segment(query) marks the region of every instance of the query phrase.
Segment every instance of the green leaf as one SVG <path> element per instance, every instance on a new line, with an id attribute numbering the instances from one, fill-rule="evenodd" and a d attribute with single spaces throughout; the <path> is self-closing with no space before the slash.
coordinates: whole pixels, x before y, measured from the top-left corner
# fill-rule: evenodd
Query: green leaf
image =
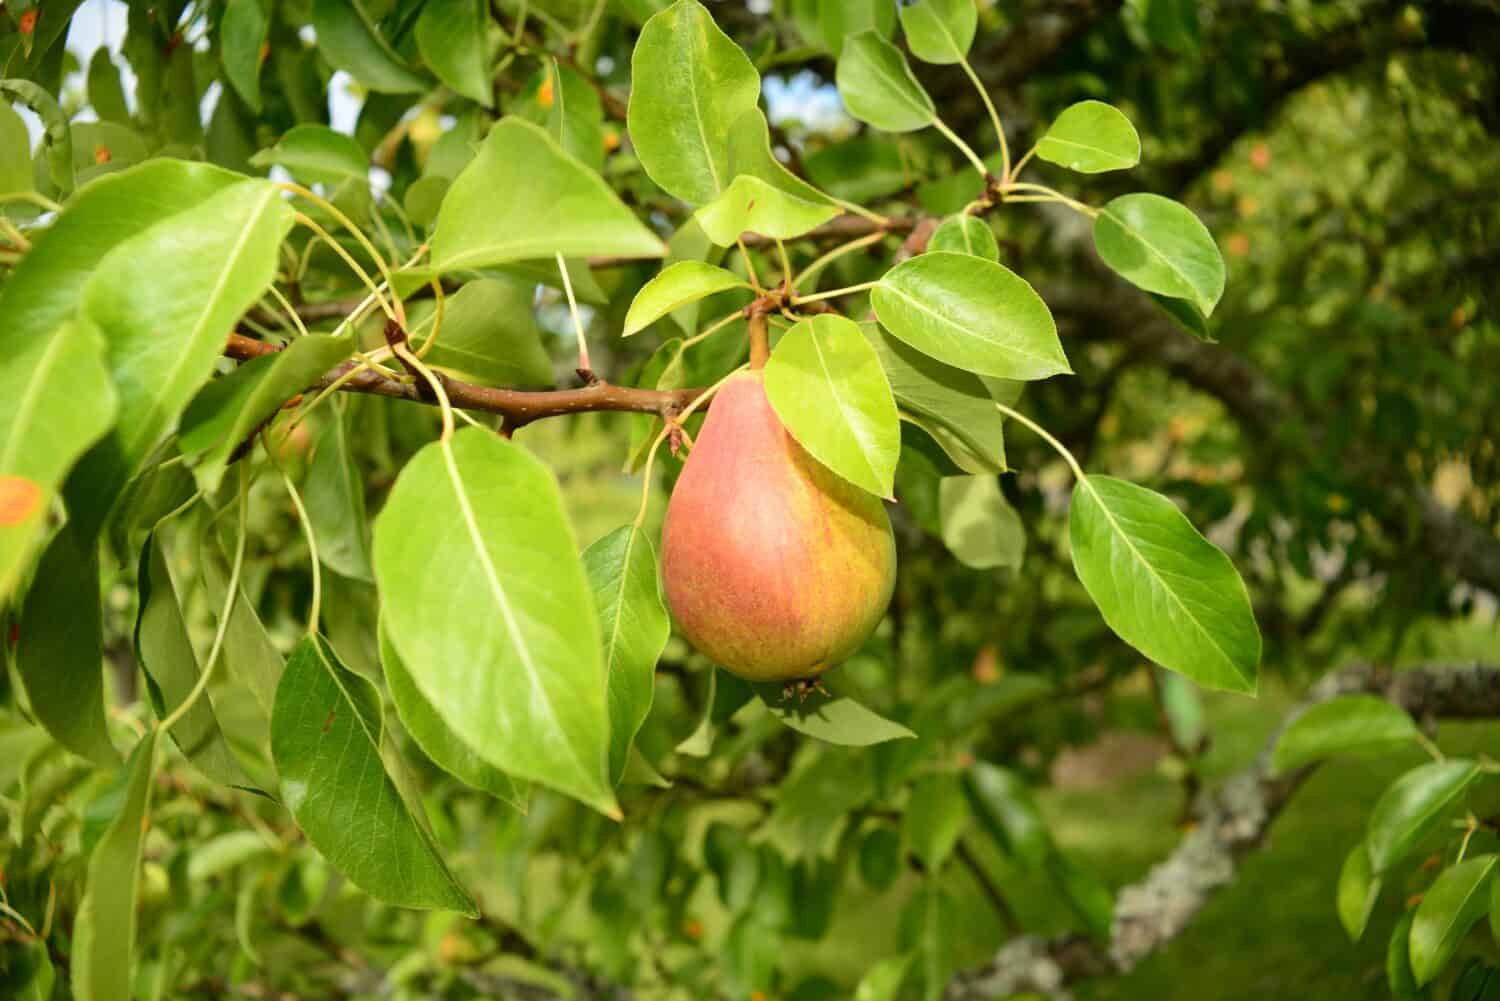
<path id="1" fill-rule="evenodd" d="M 1262 644 L 1246 588 L 1229 558 L 1201 535 L 1169 499 L 1150 490 L 1112 477 L 1089 475 L 1075 485 L 1068 529 L 1076 573 L 1112 630 L 1149 659 L 1206 687 L 1254 693 Z"/>
<path id="2" fill-rule="evenodd" d="M 896 739 L 915 738 L 916 734 L 904 726 L 884 718 L 851 698 L 815 691 L 804 695 L 786 692 L 782 686 L 772 683 L 751 686 L 773 715 L 791 729 L 830 743 L 848 746 L 868 746 Z"/>
<path id="3" fill-rule="evenodd" d="M 1311 707 L 1293 720 L 1277 740 L 1271 759 L 1272 766 L 1278 772 L 1284 773 L 1333 755 L 1345 753 L 1380 753 L 1395 750 L 1417 739 L 1417 725 L 1404 710 L 1384 699 L 1369 695 L 1355 694 L 1338 697 Z"/>
<path id="4" fill-rule="evenodd" d="M 623 336 L 632 336 L 672 311 L 717 293 L 737 288 L 749 288 L 748 284 L 736 275 L 720 267 L 694 260 L 683 260 L 668 266 L 643 286 L 633 300 L 625 318 Z"/>
<path id="5" fill-rule="evenodd" d="M 903 6 L 899 10 L 902 27 L 913 55 L 926 62 L 937 64 L 955 64 L 964 60 L 973 41 L 977 27 L 977 9 L 975 0 L 916 0 L 916 2 Z"/>
<path id="6" fill-rule="evenodd" d="M 1401 917 L 1394 928 L 1388 943 L 1386 959 L 1387 982 L 1394 1001 L 1424 1001 L 1428 996 L 1428 992 L 1420 988 L 1416 981 L 1411 967 L 1409 946 L 1410 934 L 1416 914 L 1415 909 L 1409 909 Z"/>
<path id="7" fill-rule="evenodd" d="M 710 668 L 708 686 L 704 711 L 699 724 L 691 734 L 677 745 L 675 752 L 693 757 L 707 757 L 711 750 L 719 728 L 744 706 L 755 693 L 750 684 L 742 679 L 718 668 Z"/>
<path id="8" fill-rule="evenodd" d="M 1002 421 L 983 382 L 970 372 L 942 363 L 895 338 L 875 324 L 862 324 L 866 337 L 876 350 L 902 414 L 928 434 L 961 469 L 972 474 L 999 473 L 1007 469 Z"/>
<path id="9" fill-rule="evenodd" d="M 1186 299 L 1178 299 L 1154 293 L 1146 293 L 1158 307 L 1181 329 L 1200 340 L 1209 343 L 1216 343 L 1217 339 L 1209 328 L 1206 317 L 1196 304 Z"/>
<path id="10" fill-rule="evenodd" d="M 0 195 L 33 191 L 35 186 L 31 155 L 31 139 L 25 123 L 7 101 L 0 104 Z"/>
<path id="11" fill-rule="evenodd" d="M 953 900 L 942 888 L 936 879 L 929 879 L 911 899 L 901 918 L 903 944 L 916 950 L 917 970 L 922 987 L 918 996 L 924 1001 L 940 1001 L 957 966 L 956 946 L 959 937 L 956 910 Z"/>
<path id="12" fill-rule="evenodd" d="M 694 206 L 706 203 L 726 189 L 733 178 L 729 157 L 729 132 L 746 110 L 756 107 L 760 92 L 760 76 L 739 46 L 719 29 L 709 12 L 694 0 L 680 0 L 648 19 L 634 48 L 627 125 L 637 155 L 650 178 L 668 193 Z"/>
<path id="13" fill-rule="evenodd" d="M 591 589 L 603 636 L 610 723 L 610 775 L 615 784 L 621 782 L 634 738 L 649 713 L 654 693 L 655 669 L 672 629 L 661 593 L 656 556 L 649 538 L 637 527 L 627 524 L 594 542 L 581 556 Z"/>
<path id="14" fill-rule="evenodd" d="M 97 548 L 92 537 L 80 538 L 76 524 L 69 522 L 53 538 L 45 550 L 22 607 L 15 664 L 34 717 L 64 748 L 101 765 L 117 764 L 119 758 L 109 738 L 104 716 L 103 689 L 102 609 L 99 598 L 100 570 Z"/>
<path id="15" fill-rule="evenodd" d="M 424 61 L 439 79 L 454 91 L 487 107 L 493 105 L 486 37 L 489 24 L 485 0 L 428 0 L 417 19 L 415 33 L 418 48 Z"/>
<path id="16" fill-rule="evenodd" d="M 285 663 L 241 586 L 231 610 L 221 654 L 226 675 L 245 684 L 258 704 L 259 710 L 254 716 L 266 727 L 261 732 L 268 732 L 276 691 Z M 221 610 L 224 606 L 230 571 L 229 560 L 217 535 L 217 522 L 206 517 L 203 532 L 199 540 L 198 566 L 201 571 L 205 597 L 210 608 Z M 325 537 L 317 536 L 321 547 Z"/>
<path id="17" fill-rule="evenodd" d="M 821 463 L 862 489 L 886 498 L 893 496 L 895 471 L 900 451 L 900 428 L 896 404 L 878 356 L 856 323 L 838 315 L 824 314 L 800 321 L 782 336 L 764 369 L 765 391 L 779 419 L 796 441 Z"/>
<path id="18" fill-rule="evenodd" d="M 466 283 L 457 293 L 447 299 L 438 337 L 422 357 L 426 363 L 493 386 L 542 388 L 554 385 L 553 366 L 538 334 L 533 307 L 534 284 L 504 277 L 475 279 Z M 419 347 L 424 344 L 437 317 L 434 304 L 424 301 L 408 306 L 408 333 Z"/>
<path id="19" fill-rule="evenodd" d="M 1429 763 L 1408 771 L 1387 788 L 1375 805 L 1368 820 L 1365 840 L 1373 873 L 1379 876 L 1411 851 L 1417 843 L 1437 822 L 1445 811 L 1456 803 L 1481 771 L 1475 762 L 1461 758 Z"/>
<path id="20" fill-rule="evenodd" d="M 159 535 L 150 534 L 139 557 L 139 606 L 134 632 L 135 652 L 146 678 L 154 711 L 160 719 L 175 711 L 194 688 L 202 674 L 166 561 L 167 557 Z M 204 691 L 171 730 L 171 737 L 187 758 L 209 779 L 226 785 L 244 787 L 252 784 L 223 736 L 208 692 Z"/>
<path id="21" fill-rule="evenodd" d="M 567 152 L 594 170 L 602 170 L 605 158 L 603 124 L 604 110 L 599 94 L 588 80 L 570 67 L 562 66 L 554 56 L 543 70 L 551 84 L 551 102 L 541 122 Z"/>
<path id="22" fill-rule="evenodd" d="M 155 774 L 157 730 L 152 730 L 137 744 L 119 779 L 118 809 L 89 854 L 84 894 L 76 913 L 71 954 L 71 989 L 78 1001 L 131 1001 L 132 962 L 137 924 L 137 901 L 141 858 Z"/>
<path id="23" fill-rule="evenodd" d="M 351 355 L 355 347 L 353 337 L 311 334 L 297 339 L 281 351 L 244 362 L 233 371 L 205 385 L 184 411 L 179 430 L 179 448 L 193 469 L 194 477 L 206 495 L 216 491 L 235 451 L 272 420 L 283 405 Z"/>
<path id="24" fill-rule="evenodd" d="M 871 292 L 871 302 L 882 326 L 898 338 L 934 358 L 972 373 L 1021 380 L 1042 379 L 1071 370 L 1063 351 L 1050 310 L 1028 282 L 1002 265 L 965 254 L 934 252 L 913 257 L 888 271 Z"/>
<path id="25" fill-rule="evenodd" d="M 193 849 L 187 865 L 187 875 L 190 882 L 200 884 L 232 871 L 242 865 L 270 853 L 274 844 L 258 830 L 237 830 L 215 836 Z"/>
<path id="26" fill-rule="evenodd" d="M 7 601 L 27 568 L 62 479 L 81 455 L 110 429 L 116 410 L 115 393 L 103 363 L 103 340 L 97 328 L 82 318 L 64 322 L 49 333 L 15 345 L 15 352 L 0 355 L 0 605 Z"/>
<path id="27" fill-rule="evenodd" d="M 861 877 L 872 889 L 881 892 L 889 888 L 900 874 L 902 866 L 902 838 L 894 828 L 882 825 L 870 829 L 861 841 L 858 859 L 858 865 Z"/>
<path id="28" fill-rule="evenodd" d="M 547 467 L 520 447 L 486 430 L 470 429 L 421 449 L 401 472 L 375 525 L 374 563 L 390 639 L 424 695 L 445 722 L 482 757 L 508 773 L 556 788 L 609 815 L 619 816 L 608 778 L 609 720 L 599 627 L 588 585 L 555 478 Z"/>
<path id="29" fill-rule="evenodd" d="M 913 959 L 913 953 L 904 953 L 899 955 L 886 957 L 878 961 L 868 969 L 855 988 L 854 1001 L 896 1001 Z"/>
<path id="30" fill-rule="evenodd" d="M 83 310 L 105 334 L 107 363 L 119 398 L 118 421 L 112 432 L 86 455 L 72 479 L 80 484 L 78 494 L 67 490 L 70 505 L 87 526 L 101 524 L 109 506 L 209 376 L 223 349 L 225 335 L 270 283 L 275 273 L 278 246 L 291 222 L 291 212 L 273 185 L 257 179 L 232 185 L 116 246 L 99 263 L 83 292 Z"/>
<path id="31" fill-rule="evenodd" d="M 969 818 L 969 813 L 958 775 L 950 772 L 936 772 L 922 776 L 912 785 L 909 799 L 903 815 L 903 830 L 911 851 L 923 862 L 930 874 L 939 871 L 955 848 Z"/>
<path id="32" fill-rule="evenodd" d="M 362 146 L 352 137 L 322 125 L 297 125 L 283 135 L 275 145 L 257 153 L 251 159 L 251 165 L 263 168 L 276 164 L 286 168 L 303 182 L 336 185 L 351 180 L 362 186 L 368 185 L 369 157 Z"/>
<path id="33" fill-rule="evenodd" d="M 428 89 L 429 81 L 413 70 L 382 36 L 361 0 L 311 0 L 311 24 L 316 34 L 318 51 L 335 67 L 346 71 L 367 88 L 374 91 L 394 93 L 413 93 Z"/>
<path id="34" fill-rule="evenodd" d="M 809 201 L 788 193 L 754 176 L 740 174 L 724 190 L 696 212 L 694 217 L 713 242 L 722 247 L 732 246 L 742 233 L 751 232 L 776 239 L 787 240 L 800 236 L 835 217 L 841 212 L 836 206 L 822 201 Z"/>
<path id="35" fill-rule="evenodd" d="M 1139 162 L 1141 150 L 1139 136 L 1127 117 L 1111 105 L 1095 100 L 1086 100 L 1070 106 L 1061 113 L 1036 144 L 1036 157 L 1081 173 L 1097 173 L 1133 167 Z"/>
<path id="36" fill-rule="evenodd" d="M 1433 980 L 1449 962 L 1468 931 L 1489 911 L 1493 878 L 1500 855 L 1488 854 L 1466 860 L 1444 870 L 1424 895 L 1416 910 L 1409 937 L 1411 967 L 1417 985 L 1423 985 Z"/>
<path id="37" fill-rule="evenodd" d="M 666 246 L 631 213 L 599 175 L 563 151 L 546 131 L 524 120 L 508 116 L 493 127 L 474 160 L 455 178 L 439 213 L 432 241 L 432 266 L 440 271 L 480 268 L 562 254 L 566 256 L 611 255 L 630 257 L 662 257 Z M 525 191 L 526 197 L 495 200 L 496 191 Z"/>
<path id="38" fill-rule="evenodd" d="M 1094 242 L 1099 255 L 1109 267 L 1143 290 L 1190 301 L 1205 317 L 1211 315 L 1225 288 L 1225 266 L 1211 234 L 1195 214 L 1179 203 L 1154 194 L 1138 193 L 1119 196 L 1104 206 L 1094 221 Z"/>
<path id="39" fill-rule="evenodd" d="M 88 99 L 90 105 L 101 120 L 126 125 L 132 121 L 125 98 L 118 69 L 108 48 L 101 45 L 90 59 L 87 74 Z"/>
<path id="40" fill-rule="evenodd" d="M 998 263 L 999 255 L 998 243 L 993 231 L 987 223 L 973 216 L 961 213 L 950 217 L 937 227 L 930 238 L 927 247 L 927 251 L 948 252 L 966 254 Z"/>
<path id="41" fill-rule="evenodd" d="M 825 44 L 836 58 L 841 55 L 847 36 L 869 30 L 888 40 L 894 33 L 897 19 L 894 0 L 818 0 L 820 30 Z"/>
<path id="42" fill-rule="evenodd" d="M 1043 867 L 1054 850 L 1051 838 L 1029 789 L 1019 777 L 1007 769 L 984 762 L 977 762 L 964 772 L 963 783 L 973 813 L 982 828 L 1015 860 L 1028 870 L 1037 871 Z"/>
<path id="43" fill-rule="evenodd" d="M 306 636 L 294 650 L 279 683 L 272 721 L 271 746 L 285 803 L 314 847 L 354 884 L 377 899 L 402 907 L 452 910 L 474 917 L 478 910 L 447 869 L 420 820 L 404 800 L 380 757 L 380 697 L 370 682 L 342 667 L 331 647 L 319 637 Z"/>
<path id="44" fill-rule="evenodd" d="M 831 200 L 823 193 L 785 167 L 771 149 L 769 126 L 763 113 L 757 105 L 742 113 L 732 126 L 728 135 L 729 149 L 730 177 L 745 175 L 752 176 L 779 190 L 804 201 L 831 204 Z"/>
<path id="45" fill-rule="evenodd" d="M 1362 936 L 1381 890 L 1382 880 L 1372 872 L 1368 853 L 1363 840 L 1350 851 L 1341 868 L 1336 895 L 1336 906 L 1340 921 L 1352 941 L 1358 941 Z"/>
<path id="46" fill-rule="evenodd" d="M 439 767 L 468 784 L 524 812 L 526 805 L 525 794 L 510 777 L 475 753 L 440 717 L 417 687 L 409 671 L 398 656 L 383 626 L 379 631 L 380 658 L 391 697 L 403 724 L 422 751 Z"/>
<path id="47" fill-rule="evenodd" d="M 837 88 L 849 113 L 855 118 L 888 132 L 907 132 L 926 127 L 937 118 L 932 100 L 915 77 L 901 52 L 875 32 L 868 30 L 845 38 L 836 69 Z"/>
<path id="48" fill-rule="evenodd" d="M 270 20 L 262 6 L 262 0 L 228 0 L 219 28 L 219 50 L 226 78 L 248 105 L 257 112 L 261 111 L 260 74 L 262 51 L 267 41 Z"/>
<path id="49" fill-rule="evenodd" d="M 1019 515 L 1004 497 L 996 477 L 991 475 L 942 478 L 940 486 L 940 502 L 942 537 L 945 545 L 962 564 L 977 569 L 1008 568 L 1017 569 L 1021 566 L 1026 546 L 1026 534 Z"/>
<path id="50" fill-rule="evenodd" d="M 1111 937 L 1114 909 L 1114 899 L 1109 887 L 1090 871 L 1079 867 L 1070 858 L 1055 850 L 1047 859 L 1046 866 L 1050 878 L 1072 910 L 1084 924 L 1091 936 L 1098 942 L 1108 942 Z"/>
<path id="51" fill-rule="evenodd" d="M 366 532 L 365 485 L 355 464 L 344 414 L 335 414 L 317 439 L 312 461 L 303 484 L 303 498 L 318 546 L 319 560 L 341 576 L 358 580 L 374 581 Z"/>

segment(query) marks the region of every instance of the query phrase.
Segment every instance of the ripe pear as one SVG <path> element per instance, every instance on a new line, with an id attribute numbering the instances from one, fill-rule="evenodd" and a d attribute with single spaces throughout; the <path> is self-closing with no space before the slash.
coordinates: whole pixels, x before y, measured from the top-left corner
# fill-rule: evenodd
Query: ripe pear
<path id="1" fill-rule="evenodd" d="M 892 596 L 896 561 L 893 534 L 882 502 L 824 467 L 794 440 L 769 404 L 760 371 L 746 371 L 727 380 L 710 403 L 704 424 L 671 496 L 663 531 L 663 581 L 668 606 L 681 631 L 697 649 L 736 675 L 758 683 L 812 679 L 852 655 L 878 624 Z"/>

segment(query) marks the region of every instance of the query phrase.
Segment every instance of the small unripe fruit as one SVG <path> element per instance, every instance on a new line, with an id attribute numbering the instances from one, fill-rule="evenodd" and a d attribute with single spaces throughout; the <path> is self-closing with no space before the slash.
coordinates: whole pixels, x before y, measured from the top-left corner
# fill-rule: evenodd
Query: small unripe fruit
<path id="1" fill-rule="evenodd" d="M 760 371 L 730 377 L 717 394 L 671 498 L 663 531 L 663 580 L 667 603 L 680 629 L 697 649 L 734 674 L 760 683 L 814 678 L 853 654 L 879 623 L 893 592 L 896 558 L 889 520 L 881 500 L 838 477 L 804 450 L 779 421 L 767 398 Z"/>

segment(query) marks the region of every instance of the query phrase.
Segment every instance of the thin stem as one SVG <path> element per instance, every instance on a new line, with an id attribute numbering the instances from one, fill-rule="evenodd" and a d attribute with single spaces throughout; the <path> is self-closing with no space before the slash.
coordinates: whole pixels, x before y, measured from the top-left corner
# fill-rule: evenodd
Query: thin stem
<path id="1" fill-rule="evenodd" d="M 1462 862 L 1467 852 L 1468 847 L 1473 835 L 1480 825 L 1478 820 L 1471 812 L 1466 819 L 1465 826 L 1465 831 L 1455 860 L 1455 864 Z"/>
<path id="2" fill-rule="evenodd" d="M 312 580 L 312 594 L 307 631 L 309 635 L 317 635 L 321 613 L 322 591 L 320 560 L 315 533 L 311 521 L 298 490 L 286 471 L 276 464 L 284 485 L 295 508 L 309 548 Z"/>
<path id="3" fill-rule="evenodd" d="M 748 319 L 749 363 L 751 370 L 756 371 L 763 369 L 769 358 L 769 337 L 767 314 L 753 309 Z"/>
<path id="4" fill-rule="evenodd" d="M 1060 441 L 1038 424 L 1023 414 L 1004 404 L 996 402 L 995 406 L 1002 413 L 1012 418 L 1038 435 L 1063 457 L 1079 482 L 1086 482 L 1086 475 L 1074 456 Z"/>
<path id="5" fill-rule="evenodd" d="M 184 717 L 206 690 L 223 645 L 229 621 L 239 589 L 239 580 L 243 565 L 247 538 L 249 470 L 247 465 L 240 464 L 239 512 L 235 553 L 230 572 L 227 592 L 213 639 L 202 670 L 194 687 L 187 696 L 159 725 L 163 731 L 170 732 L 173 726 Z"/>
<path id="6" fill-rule="evenodd" d="M 829 200 L 851 214 L 858 215 L 878 225 L 884 226 L 890 222 L 890 218 L 857 203 L 849 201 L 828 195 Z"/>
<path id="7" fill-rule="evenodd" d="M 782 282 L 784 288 L 790 289 L 793 275 L 789 258 L 784 242 L 780 239 L 776 239 L 776 245 L 781 263 L 782 267 Z"/>
<path id="8" fill-rule="evenodd" d="M 1422 749 L 1435 761 L 1442 761 L 1446 758 L 1441 750 L 1434 742 L 1418 729 L 1414 731 L 1413 735 L 1415 740 Z"/>
<path id="9" fill-rule="evenodd" d="M 27 191 L 20 191 L 0 194 L 0 204 L 16 201 L 30 202 L 47 211 L 56 212 L 62 212 L 62 205 L 35 192 Z"/>
<path id="10" fill-rule="evenodd" d="M 450 441 L 456 431 L 452 405 L 442 382 L 422 361 L 411 354 L 404 343 L 397 342 L 392 348 L 396 356 L 418 373 L 426 380 L 439 404 L 441 412 L 442 426 L 441 439 L 444 443 Z"/>
<path id="11" fill-rule="evenodd" d="M 842 257 L 878 242 L 886 236 L 885 232 L 875 232 L 840 245 L 815 260 L 793 278 L 793 289 L 799 288 L 805 281 L 814 276 L 834 261 Z"/>
<path id="12" fill-rule="evenodd" d="M 853 294 L 870 289 L 878 285 L 879 281 L 877 280 L 804 296 L 794 296 L 791 303 L 795 305 Z"/>
<path id="13" fill-rule="evenodd" d="M 563 256 L 558 252 L 555 256 L 562 280 L 577 338 L 579 359 L 577 368 L 582 372 L 592 372 L 585 335 L 572 285 Z"/>
<path id="14" fill-rule="evenodd" d="M 1016 163 L 1010 170 L 1008 175 L 1005 179 L 1007 183 L 1013 183 L 1038 150 L 1034 144 Z"/>
<path id="15" fill-rule="evenodd" d="M 1001 178 L 1007 178 L 1010 174 L 1010 159 L 1006 135 L 996 108 L 983 84 L 967 58 L 963 58 L 960 64 L 977 91 L 988 113 L 998 138 L 1002 161 Z"/>
<path id="16" fill-rule="evenodd" d="M 9 239 L 16 249 L 23 253 L 31 250 L 31 244 L 20 229 L 5 216 L 0 215 L 0 231 Z"/>
<path id="17" fill-rule="evenodd" d="M 430 282 L 430 286 L 434 291 L 435 307 L 430 330 L 420 346 L 414 353 L 415 357 L 420 358 L 424 357 L 436 341 L 442 327 L 446 310 L 446 296 L 440 280 L 435 278 Z M 566 279 L 566 270 L 564 274 Z"/>
<path id="18" fill-rule="evenodd" d="M 308 331 L 296 310 L 277 286 L 273 283 L 267 287 L 271 294 L 290 318 L 299 336 L 308 336 Z"/>
<path id="19" fill-rule="evenodd" d="M 988 178 L 991 173 L 983 161 L 967 143 L 947 126 L 940 118 L 934 117 L 932 121 L 932 126 L 957 147 L 975 168 L 982 178 Z"/>
<path id="20" fill-rule="evenodd" d="M 1021 182 L 1011 182 L 1001 186 L 1000 190 L 1003 198 L 1013 191 L 1032 192 L 1045 196 L 1047 200 L 1051 200 L 1063 203 L 1084 214 L 1095 217 L 1099 214 L 1099 210 L 1062 194 L 1051 188 L 1043 185 Z M 1021 200 L 1021 197 L 1007 197 L 1007 200 Z"/>
<path id="21" fill-rule="evenodd" d="M 633 526 L 638 529 L 643 526 L 648 510 L 652 483 L 652 473 L 655 457 L 662 443 L 677 425 L 675 421 L 669 419 L 665 423 L 663 428 L 652 443 L 643 467 L 643 478 L 641 498 L 636 517 L 633 522 Z"/>
<path id="22" fill-rule="evenodd" d="M 759 280 L 755 267 L 748 250 L 742 238 L 737 237 L 736 242 L 746 266 L 752 287 L 758 295 L 765 291 Z"/>
<path id="23" fill-rule="evenodd" d="M 387 263 L 361 229 L 343 212 L 330 202 L 303 186 L 290 182 L 278 182 L 279 187 L 297 194 L 313 202 L 328 212 L 344 226 L 375 262 L 388 288 L 394 288 L 394 283 Z M 395 298 L 395 317 L 404 327 L 405 317 L 401 302 Z"/>
<path id="24" fill-rule="evenodd" d="M 708 337 L 731 324 L 743 315 L 743 310 L 737 309 L 713 323 L 702 331 L 684 341 L 682 347 L 684 351 L 688 348 L 704 340 Z"/>
<path id="25" fill-rule="evenodd" d="M 395 308 L 387 300 L 376 283 L 348 251 L 344 248 L 318 223 L 304 213 L 298 212 L 293 215 L 297 222 L 309 228 L 335 251 L 356 274 L 371 292 L 375 300 L 390 319 L 404 326 L 404 310 L 400 310 L 401 315 L 397 315 L 401 304 L 396 299 Z"/>

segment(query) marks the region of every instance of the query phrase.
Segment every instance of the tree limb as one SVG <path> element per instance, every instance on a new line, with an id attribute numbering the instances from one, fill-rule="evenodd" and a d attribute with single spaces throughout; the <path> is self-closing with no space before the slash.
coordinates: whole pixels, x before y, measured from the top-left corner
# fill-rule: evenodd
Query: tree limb
<path id="1" fill-rule="evenodd" d="M 984 1001 L 1030 990 L 1064 999 L 1066 985 L 1085 978 L 1124 973 L 1183 933 L 1217 892 L 1234 881 L 1242 857 L 1261 846 L 1272 824 L 1316 765 L 1284 775 L 1271 774 L 1270 753 L 1287 725 L 1309 707 L 1341 695 L 1364 692 L 1385 698 L 1419 718 L 1474 719 L 1500 717 L 1500 666 L 1433 664 L 1401 672 L 1357 663 L 1322 679 L 1287 717 L 1253 764 L 1216 789 L 1200 794 L 1193 806 L 1194 826 L 1170 856 L 1118 895 L 1110 941 L 1106 948 L 1074 934 L 1050 940 L 1028 935 L 1007 942 L 987 966 L 955 976 L 948 986 L 945 1001 Z"/>
<path id="2" fill-rule="evenodd" d="M 508 428 L 516 428 L 543 418 L 572 413 L 603 411 L 651 413 L 666 417 L 681 411 L 702 393 L 704 389 L 658 390 L 619 386 L 601 381 L 579 389 L 532 391 L 487 387 L 444 377 L 444 387 L 454 408 L 502 415 Z M 416 383 L 387 378 L 371 371 L 360 371 L 339 387 L 344 391 L 382 396 L 429 404 L 433 402 Z M 223 352 L 227 357 L 246 360 L 278 352 L 281 348 L 231 332 Z M 347 362 L 329 372 L 307 389 L 325 389 L 360 366 L 357 362 Z"/>

